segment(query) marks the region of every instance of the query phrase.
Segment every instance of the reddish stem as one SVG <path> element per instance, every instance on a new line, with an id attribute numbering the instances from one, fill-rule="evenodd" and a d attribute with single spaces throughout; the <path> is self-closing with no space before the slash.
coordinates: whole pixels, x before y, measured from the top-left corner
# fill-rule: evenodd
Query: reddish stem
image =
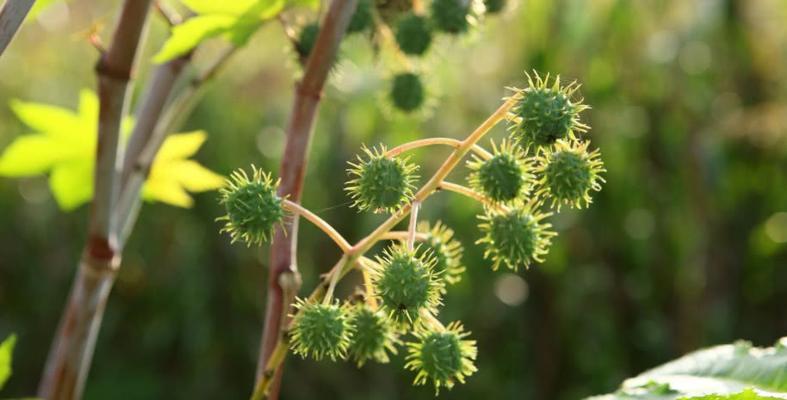
<path id="1" fill-rule="evenodd" d="M 285 196 L 297 204 L 300 200 L 307 159 L 307 151 L 312 134 L 312 129 L 324 85 L 337 53 L 338 48 L 357 4 L 357 0 L 334 0 L 323 22 L 313 50 L 308 59 L 302 80 L 297 84 L 293 107 L 287 130 L 287 138 L 280 168 L 281 184 L 278 195 Z M 288 289 L 286 295 L 280 284 L 283 274 L 291 274 L 297 277 L 297 268 L 294 255 L 297 244 L 297 232 L 298 220 L 297 215 L 274 232 L 271 248 L 265 322 L 257 371 L 257 381 L 262 378 L 265 366 L 276 345 L 281 334 L 281 326 L 286 326 L 288 311 L 298 287 Z M 268 399 L 277 399 L 282 369 L 278 368 Z M 299 279 L 283 279 L 288 282 L 299 282 Z"/>

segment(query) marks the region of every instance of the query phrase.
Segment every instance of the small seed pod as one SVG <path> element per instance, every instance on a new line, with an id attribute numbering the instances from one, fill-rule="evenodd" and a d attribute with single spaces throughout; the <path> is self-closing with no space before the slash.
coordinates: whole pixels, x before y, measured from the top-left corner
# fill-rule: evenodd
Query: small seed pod
<path id="1" fill-rule="evenodd" d="M 253 244 L 258 245 L 267 240 L 275 225 L 281 222 L 285 214 L 282 204 L 282 199 L 276 194 L 278 182 L 274 182 L 269 174 L 252 166 L 252 177 L 248 176 L 245 171 L 240 169 L 233 172 L 227 181 L 227 185 L 220 190 L 220 203 L 224 205 L 227 214 L 216 219 L 225 223 L 220 232 L 229 233 L 232 242 L 243 241 L 249 246 Z"/>
<path id="2" fill-rule="evenodd" d="M 572 97 L 580 86 L 576 81 L 562 87 L 559 75 L 550 82 L 549 74 L 544 78 L 535 73 L 535 80 L 528 74 L 528 87 L 516 94 L 522 98 L 515 107 L 514 112 L 518 118 L 510 128 L 515 138 L 520 139 L 524 145 L 540 147 L 550 145 L 559 139 L 566 138 L 573 134 L 587 131 L 588 127 L 580 122 L 579 113 L 590 107 L 583 104 L 581 99 L 574 101 Z"/>
<path id="3" fill-rule="evenodd" d="M 361 211 L 368 210 L 375 212 L 388 211 L 393 212 L 411 199 L 413 195 L 414 183 L 417 179 L 415 172 L 419 169 L 416 165 L 409 163 L 409 158 L 403 158 L 399 157 L 389 158 L 385 155 L 386 150 L 383 145 L 378 148 L 371 149 L 364 147 L 362 148 L 367 157 L 357 156 L 357 163 L 349 162 L 350 168 L 348 172 L 353 178 L 347 182 L 346 190 L 354 201 L 353 205 Z"/>
<path id="4" fill-rule="evenodd" d="M 320 28 L 318 23 L 314 22 L 304 26 L 301 30 L 295 45 L 295 49 L 299 57 L 299 60 L 302 65 L 305 65 L 311 52 L 315 45 Z"/>
<path id="5" fill-rule="evenodd" d="M 488 208 L 485 214 L 479 217 L 482 221 L 478 228 L 485 235 L 475 243 L 486 245 L 484 257 L 493 261 L 493 270 L 497 270 L 501 264 L 505 264 L 509 269 L 516 271 L 521 264 L 527 267 L 533 262 L 543 262 L 542 256 L 547 254 L 552 238 L 557 234 L 549 230 L 551 224 L 540 222 L 550 215 L 536 212 L 534 203 L 516 204 L 509 209 Z"/>
<path id="6" fill-rule="evenodd" d="M 505 7 L 507 0 L 483 0 L 486 8 L 486 13 L 491 14 L 496 14 L 501 12 Z"/>
<path id="7" fill-rule="evenodd" d="M 398 109 L 405 112 L 411 112 L 416 110 L 423 105 L 425 98 L 425 91 L 423 85 L 419 76 L 413 73 L 408 72 L 395 75 L 393 79 L 390 94 L 390 98 L 394 106 Z"/>
<path id="8" fill-rule="evenodd" d="M 298 299 L 295 306 L 298 311 L 294 317 L 290 333 L 291 347 L 294 353 L 304 358 L 310 357 L 318 361 L 326 357 L 334 361 L 338 359 L 345 359 L 353 334 L 353 328 L 349 321 L 349 311 L 346 305 L 341 306 L 337 303 L 331 304 L 314 303 Z"/>
<path id="9" fill-rule="evenodd" d="M 468 166 L 473 172 L 469 175 L 469 183 L 473 189 L 483 194 L 495 204 L 507 203 L 526 195 L 533 184 L 534 176 L 528 171 L 532 170 L 532 163 L 526 158 L 526 151 L 519 146 L 504 140 L 499 147 L 492 143 L 493 149 L 493 156 L 487 160 L 474 155 Z"/>
<path id="10" fill-rule="evenodd" d="M 601 191 L 601 185 L 605 180 L 599 175 L 605 171 L 598 148 L 592 152 L 588 151 L 589 142 L 571 139 L 557 141 L 551 151 L 543 151 L 538 160 L 537 172 L 540 177 L 538 190 L 535 195 L 543 199 L 551 199 L 551 206 L 559 211 L 562 204 L 575 208 L 587 207 L 592 201 L 590 190 Z"/>
<path id="11" fill-rule="evenodd" d="M 424 239 L 420 244 L 415 255 L 419 257 L 431 254 L 435 261 L 434 270 L 437 277 L 443 279 L 449 284 L 454 284 L 460 281 L 462 275 L 466 269 L 461 263 L 463 248 L 462 244 L 454 238 L 454 231 L 438 221 L 431 227 L 428 221 L 418 223 L 417 232 L 424 235 Z"/>
<path id="12" fill-rule="evenodd" d="M 432 33 L 430 24 L 427 18 L 414 14 L 407 14 L 400 19 L 396 26 L 395 38 L 399 47 L 405 54 L 414 55 L 423 55 L 430 46 L 432 39 Z"/>
<path id="13" fill-rule="evenodd" d="M 371 360 L 381 363 L 388 363 L 390 359 L 388 353 L 397 354 L 395 345 L 398 341 L 394 328 L 384 313 L 373 309 L 367 304 L 358 304 L 353 307 L 350 316 L 350 324 L 353 328 L 354 332 L 349 348 L 350 357 L 355 360 L 359 368 L 364 365 L 366 361 Z"/>
<path id="14" fill-rule="evenodd" d="M 372 0 L 359 0 L 355 11 L 350 21 L 347 29 L 347 33 L 350 34 L 365 31 L 374 25 L 372 10 L 373 7 Z"/>
<path id="15" fill-rule="evenodd" d="M 443 330 L 428 330 L 416 331 L 415 335 L 418 341 L 407 343 L 408 353 L 406 360 L 405 368 L 416 372 L 414 384 L 423 386 L 429 379 L 433 382 L 437 395 L 441 387 L 452 388 L 456 382 L 465 383 L 465 378 L 475 373 L 477 369 L 474 364 L 477 354 L 476 344 L 474 340 L 465 340 L 469 333 L 464 331 L 460 322 L 456 321 L 451 323 Z"/>
<path id="16" fill-rule="evenodd" d="M 441 293 L 444 283 L 437 278 L 433 269 L 435 262 L 434 258 L 427 256 L 416 256 L 416 251 L 411 251 L 403 246 L 395 246 L 385 250 L 383 257 L 377 257 L 377 268 L 371 271 L 372 282 L 383 312 L 387 314 L 390 319 L 400 327 L 405 327 L 418 320 L 420 310 L 424 309 L 434 312 L 441 303 Z"/>
<path id="17" fill-rule="evenodd" d="M 452 34 L 458 34 L 466 32 L 469 26 L 468 17 L 470 10 L 470 1 L 466 0 L 433 0 L 431 7 L 431 17 L 437 30 Z"/>

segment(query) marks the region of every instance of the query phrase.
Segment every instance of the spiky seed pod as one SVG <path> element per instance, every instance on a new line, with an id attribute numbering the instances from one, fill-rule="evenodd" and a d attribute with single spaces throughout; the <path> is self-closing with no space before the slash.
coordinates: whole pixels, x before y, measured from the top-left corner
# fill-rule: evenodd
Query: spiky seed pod
<path id="1" fill-rule="evenodd" d="M 514 112 L 518 118 L 518 122 L 512 124 L 510 128 L 515 138 L 521 140 L 523 144 L 541 147 L 549 145 L 560 139 L 566 138 L 575 133 L 586 132 L 589 127 L 580 122 L 579 114 L 589 107 L 583 104 L 581 99 L 572 99 L 580 85 L 575 81 L 563 86 L 559 76 L 551 80 L 549 75 L 542 78 L 538 73 L 534 73 L 534 77 L 527 73 L 528 87 L 518 92 L 521 99 L 514 108 Z"/>
<path id="2" fill-rule="evenodd" d="M 486 8 L 486 13 L 491 14 L 496 14 L 502 11 L 506 4 L 506 0 L 483 0 Z"/>
<path id="3" fill-rule="evenodd" d="M 340 306 L 338 302 L 331 304 L 325 304 L 305 301 L 299 298 L 294 305 L 299 312 L 295 314 L 290 333 L 291 347 L 294 353 L 304 358 L 310 357 L 318 361 L 326 357 L 334 361 L 338 359 L 345 359 L 353 334 L 353 327 L 349 321 L 349 312 L 347 304 Z"/>
<path id="4" fill-rule="evenodd" d="M 534 203 L 523 204 L 519 203 L 508 209 L 488 208 L 485 213 L 479 217 L 482 221 L 478 229 L 485 235 L 475 243 L 486 245 L 484 257 L 493 261 L 493 270 L 497 270 L 502 263 L 515 272 L 521 264 L 528 268 L 531 262 L 543 262 L 543 256 L 547 254 L 552 238 L 557 234 L 549 230 L 551 224 L 541 222 L 551 214 L 543 214 L 537 211 Z"/>
<path id="5" fill-rule="evenodd" d="M 364 365 L 366 361 L 371 360 L 381 363 L 389 363 L 389 358 L 388 353 L 397 354 L 395 343 L 399 342 L 393 326 L 388 320 L 386 315 L 380 311 L 372 309 L 369 305 L 364 303 L 353 306 L 350 316 L 350 324 L 353 328 L 354 333 L 349 348 L 349 354 L 355 361 L 359 368 Z"/>
<path id="6" fill-rule="evenodd" d="M 557 141 L 550 151 L 543 151 L 538 160 L 537 172 L 540 177 L 539 184 L 539 190 L 535 193 L 539 197 L 545 199 L 551 199 L 551 206 L 559 211 L 562 204 L 575 208 L 587 207 L 592 201 L 590 190 L 601 191 L 601 183 L 606 182 L 600 175 L 605 171 L 600 156 L 599 150 L 588 151 L 589 141 L 582 141 L 575 139 Z"/>
<path id="7" fill-rule="evenodd" d="M 357 207 L 360 211 L 371 210 L 375 212 L 388 211 L 392 212 L 411 199 L 413 195 L 414 184 L 417 179 L 416 173 L 418 166 L 411 163 L 407 157 L 399 157 L 389 158 L 385 156 L 386 149 L 383 145 L 377 148 L 370 149 L 364 146 L 363 150 L 365 157 L 358 155 L 356 163 L 350 162 L 348 172 L 352 179 L 347 182 L 346 190 L 354 201 L 353 206 Z"/>
<path id="8" fill-rule="evenodd" d="M 451 34 L 457 34 L 466 32 L 469 26 L 468 17 L 470 10 L 470 1 L 464 0 L 433 0 L 431 7 L 431 17 L 434 22 L 436 29 Z"/>
<path id="9" fill-rule="evenodd" d="M 475 155 L 468 165 L 472 172 L 469 176 L 469 182 L 472 188 L 483 194 L 494 203 L 507 203 L 527 194 L 533 182 L 534 178 L 530 172 L 533 168 L 532 163 L 526 156 L 526 151 L 516 144 L 504 140 L 499 147 L 492 143 L 493 149 L 493 155 L 491 159 L 485 160 Z"/>
<path id="10" fill-rule="evenodd" d="M 446 330 L 428 330 L 416 331 L 415 335 L 418 341 L 407 343 L 408 353 L 406 360 L 405 368 L 417 372 L 413 384 L 422 385 L 431 379 L 438 394 L 441 387 L 452 388 L 456 382 L 465 383 L 465 378 L 475 373 L 477 369 L 474 364 L 477 354 L 476 341 L 464 339 L 469 336 L 469 332 L 465 332 L 460 322 L 456 321 L 447 325 Z"/>
<path id="11" fill-rule="evenodd" d="M 465 268 L 461 263 L 463 248 L 462 244 L 454 238 L 454 231 L 439 221 L 432 226 L 426 221 L 418 223 L 417 231 L 425 236 L 416 252 L 416 256 L 424 256 L 427 254 L 431 254 L 435 261 L 434 270 L 437 277 L 443 279 L 449 284 L 454 284 L 460 281 Z"/>
<path id="12" fill-rule="evenodd" d="M 315 45 L 320 28 L 318 23 L 314 22 L 306 25 L 302 28 L 299 34 L 295 45 L 295 49 L 299 57 L 300 61 L 304 66 L 311 52 Z"/>
<path id="13" fill-rule="evenodd" d="M 377 257 L 377 267 L 371 271 L 372 282 L 383 312 L 399 327 L 404 327 L 418 320 L 420 310 L 424 309 L 434 312 L 441 303 L 441 294 L 444 284 L 436 275 L 434 271 L 435 259 L 427 255 L 416 256 L 417 250 L 410 251 L 405 246 L 397 245 L 384 250 L 383 257 Z"/>
<path id="14" fill-rule="evenodd" d="M 432 30 L 428 19 L 424 17 L 411 13 L 404 16 L 400 19 L 396 26 L 395 38 L 399 47 L 405 54 L 414 55 L 423 55 L 430 46 L 432 39 Z"/>
<path id="15" fill-rule="evenodd" d="M 394 106 L 398 109 L 405 112 L 411 112 L 416 110 L 421 107 L 425 99 L 425 91 L 420 78 L 417 74 L 407 72 L 395 75 L 391 85 L 390 98 Z"/>
<path id="16" fill-rule="evenodd" d="M 217 221 L 225 222 L 220 232 L 229 234 L 232 242 L 243 241 L 249 246 L 253 244 L 258 245 L 267 240 L 275 225 L 281 222 L 285 214 L 282 204 L 282 199 L 277 195 L 278 181 L 274 182 L 269 174 L 253 166 L 251 178 L 243 169 L 235 170 L 230 176 L 225 187 L 220 190 L 220 203 L 225 206 L 226 215 L 218 218 Z"/>
<path id="17" fill-rule="evenodd" d="M 347 33 L 350 34 L 364 31 L 372 27 L 374 23 L 373 19 L 372 0 L 359 0 L 357 4 L 356 9 L 350 21 L 347 29 Z"/>

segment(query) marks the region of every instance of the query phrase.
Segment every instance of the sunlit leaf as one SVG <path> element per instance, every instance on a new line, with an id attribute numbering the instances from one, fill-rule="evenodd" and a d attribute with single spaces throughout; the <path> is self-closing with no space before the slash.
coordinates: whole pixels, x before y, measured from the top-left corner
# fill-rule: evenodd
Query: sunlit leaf
<path id="1" fill-rule="evenodd" d="M 33 5 L 28 14 L 27 19 L 31 21 L 38 17 L 38 15 L 57 0 L 37 0 Z"/>
<path id="2" fill-rule="evenodd" d="M 72 134 L 78 130 L 80 126 L 80 120 L 72 111 L 57 106 L 16 100 L 11 100 L 10 106 L 16 117 L 35 132 L 40 133 L 45 133 L 55 136 L 60 136 Z"/>
<path id="3" fill-rule="evenodd" d="M 193 160 L 182 160 L 170 162 L 166 166 L 166 174 L 172 177 L 181 185 L 189 191 L 194 192 L 203 192 L 217 189 L 223 186 L 225 182 L 225 178 L 209 170 Z M 151 180 L 155 179 L 157 175 L 151 175 Z"/>
<path id="4" fill-rule="evenodd" d="M 54 167 L 51 172 L 49 181 L 54 197 L 61 209 L 68 211 L 72 210 L 87 202 L 92 198 L 93 192 L 93 162 L 90 160 L 79 160 L 60 164 Z"/>
<path id="5" fill-rule="evenodd" d="M 14 177 L 38 175 L 47 172 L 54 164 L 63 159 L 63 146 L 59 143 L 51 138 L 44 135 L 25 135 L 18 138 L 7 147 L 0 158 L 0 175 Z"/>
<path id="6" fill-rule="evenodd" d="M 223 33 L 235 23 L 237 18 L 231 15 L 224 15 L 212 14 L 210 15 L 200 15 L 189 19 L 180 24 L 173 27 L 171 35 L 164 44 L 161 50 L 153 57 L 153 61 L 157 63 L 163 63 L 187 53 L 193 49 L 204 40 L 221 35 Z M 225 1 L 227 4 L 231 1 Z"/>
<path id="7" fill-rule="evenodd" d="M 697 351 L 625 381 L 620 389 L 612 394 L 591 398 L 595 400 L 622 400 L 626 399 L 671 400 L 698 397 L 703 400 L 720 399 L 750 400 L 757 399 L 787 399 L 787 337 L 780 340 L 774 347 L 764 349 L 752 347 L 749 343 L 745 342 L 719 346 Z M 719 395 L 716 397 L 706 397 L 710 395 Z"/>
<path id="8" fill-rule="evenodd" d="M 5 383 L 11 375 L 12 371 L 11 365 L 12 359 L 12 355 L 16 340 L 16 336 L 12 334 L 4 340 L 0 345 L 0 389 L 2 389 Z"/>
<path id="9" fill-rule="evenodd" d="M 759 394 L 751 389 L 747 389 L 739 393 L 728 395 L 723 395 L 715 394 L 697 397 L 687 397 L 680 400 L 779 400 L 779 398 L 770 396 L 766 397 Z"/>
<path id="10" fill-rule="evenodd" d="M 193 11 L 198 14 L 225 14 L 238 16 L 242 14 L 253 5 L 259 1 L 255 0 L 231 0 L 227 1 L 207 0 L 182 0 L 183 4 Z"/>
<path id="11" fill-rule="evenodd" d="M 156 163 L 163 161 L 182 158 L 186 158 L 194 155 L 204 143 L 207 138 L 207 133 L 201 130 L 192 132 L 170 135 L 166 139 L 156 157 Z"/>
<path id="12" fill-rule="evenodd" d="M 163 179 L 159 179 L 149 180 L 145 185 L 142 191 L 143 198 L 148 199 L 153 199 L 172 205 L 185 208 L 190 208 L 193 204 L 193 200 L 183 187 L 178 184 L 175 180 L 169 179 Z"/>

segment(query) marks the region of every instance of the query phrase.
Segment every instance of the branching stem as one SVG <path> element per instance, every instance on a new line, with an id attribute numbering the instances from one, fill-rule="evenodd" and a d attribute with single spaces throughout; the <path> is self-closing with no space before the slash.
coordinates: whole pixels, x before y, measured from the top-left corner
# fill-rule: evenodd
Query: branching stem
<path id="1" fill-rule="evenodd" d="M 406 243 L 407 248 L 409 251 L 413 251 L 416 238 L 416 230 L 418 218 L 418 213 L 420 209 L 421 203 L 419 202 L 413 202 L 410 214 L 410 219 L 408 229 L 408 233 Z"/>
<path id="2" fill-rule="evenodd" d="M 299 204 L 285 199 L 283 201 L 283 205 L 285 209 L 295 214 L 302 216 L 325 233 L 327 235 L 336 243 L 343 252 L 347 253 L 352 248 L 351 244 L 328 223 L 315 214 L 300 205 Z"/>
<path id="3" fill-rule="evenodd" d="M 462 144 L 462 141 L 456 139 L 443 137 L 438 137 L 434 138 L 429 138 L 417 140 L 405 143 L 389 150 L 384 154 L 387 158 L 395 157 L 407 151 L 428 146 L 441 145 L 449 146 L 455 149 L 459 148 Z M 480 157 L 484 159 L 490 159 L 493 155 L 479 145 L 473 145 L 472 150 Z"/>

